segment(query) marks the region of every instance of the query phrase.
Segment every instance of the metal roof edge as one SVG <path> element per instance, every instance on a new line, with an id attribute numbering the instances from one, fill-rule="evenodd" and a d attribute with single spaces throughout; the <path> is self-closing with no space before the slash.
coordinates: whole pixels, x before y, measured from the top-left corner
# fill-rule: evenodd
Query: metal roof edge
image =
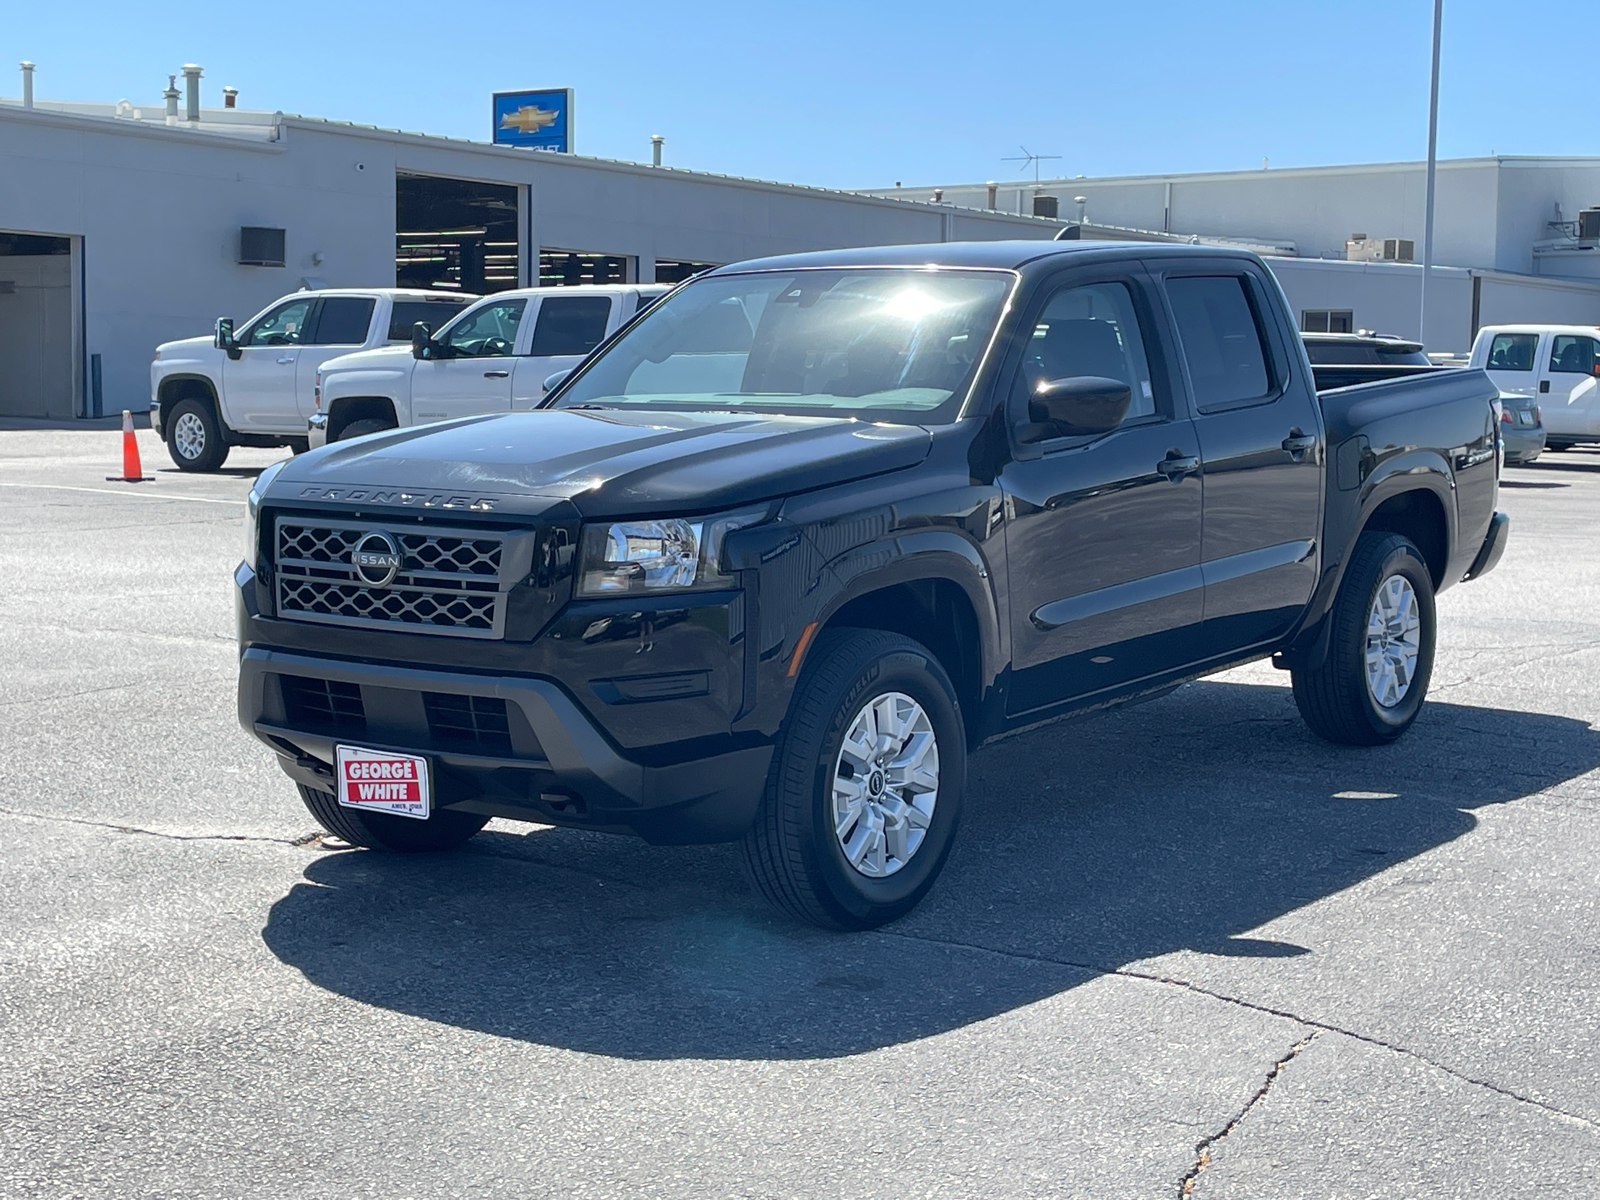
<path id="1" fill-rule="evenodd" d="M 264 138 L 215 132 L 109 116 L 69 113 L 39 108 L 27 109 L 11 104 L 0 104 L 0 120 L 9 119 L 23 125 L 32 124 L 70 128 L 76 131 L 106 134 L 126 134 L 207 147 L 225 147 L 261 153 L 283 153 L 284 149 L 278 137 Z M 279 126 L 275 119 L 274 130 Z"/>

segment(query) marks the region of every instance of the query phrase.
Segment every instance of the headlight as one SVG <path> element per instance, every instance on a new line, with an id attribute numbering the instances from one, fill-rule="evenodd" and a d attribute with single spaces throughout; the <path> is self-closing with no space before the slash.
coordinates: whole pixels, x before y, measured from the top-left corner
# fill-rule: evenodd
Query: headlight
<path id="1" fill-rule="evenodd" d="M 734 579 L 720 569 L 722 543 L 727 534 L 765 519 L 766 507 L 693 520 L 677 518 L 621 522 L 587 527 L 583 530 L 577 591 L 580 596 L 595 596 L 730 586 Z"/>
<path id="2" fill-rule="evenodd" d="M 270 483 L 287 464 L 289 460 L 281 460 L 270 465 L 257 476 L 247 496 L 246 544 L 244 562 L 253 570 L 257 567 L 259 542 L 259 511 L 261 499 Z"/>

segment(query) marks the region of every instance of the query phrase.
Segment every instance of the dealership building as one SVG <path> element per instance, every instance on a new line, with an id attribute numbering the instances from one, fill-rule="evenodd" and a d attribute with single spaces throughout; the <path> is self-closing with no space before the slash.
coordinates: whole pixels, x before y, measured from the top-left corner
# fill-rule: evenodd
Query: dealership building
<path id="1" fill-rule="evenodd" d="M 150 357 L 158 342 L 207 332 L 218 315 L 242 320 L 297 288 L 395 285 L 481 293 L 521 286 L 680 280 L 709 266 L 774 254 L 860 245 L 1067 236 L 1250 246 L 1265 254 L 1308 327 L 1376 329 L 1415 336 L 1421 249 L 1419 164 L 1201 175 L 838 191 L 419 134 L 238 108 L 230 88 L 222 107 L 202 105 L 199 69 L 155 104 L 58 102 L 0 98 L 0 416 L 64 418 L 146 406 Z M 1600 205 L 1600 159 L 1497 159 L 1446 162 L 1440 166 L 1438 252 L 1427 312 L 1430 349 L 1464 350 L 1478 325 L 1518 319 L 1600 324 L 1600 272 L 1585 210 Z"/>

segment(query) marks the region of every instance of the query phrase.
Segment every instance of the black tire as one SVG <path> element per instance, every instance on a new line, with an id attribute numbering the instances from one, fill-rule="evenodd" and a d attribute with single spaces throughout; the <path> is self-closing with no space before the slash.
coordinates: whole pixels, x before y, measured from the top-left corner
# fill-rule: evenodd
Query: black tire
<path id="1" fill-rule="evenodd" d="M 783 913 L 832 929 L 870 929 L 908 913 L 931 888 L 947 858 L 959 821 L 965 781 L 965 736 L 955 691 L 944 669 L 929 651 L 907 637 L 879 631 L 847 629 L 823 634 L 811 650 L 780 735 L 758 815 L 743 843 L 743 864 L 755 889 Z M 832 813 L 834 772 L 848 728 L 871 701 L 896 692 L 914 700 L 928 720 L 938 758 L 936 801 L 921 841 L 894 872 L 870 878 L 851 864 L 835 831 Z"/>
<path id="2" fill-rule="evenodd" d="M 392 421 L 378 418 L 368 418 L 354 421 L 343 427 L 334 440 L 341 441 L 391 429 L 396 427 Z"/>
<path id="3" fill-rule="evenodd" d="M 1569 451 L 1572 447 L 1573 443 L 1562 442 L 1551 440 L 1547 440 L 1545 447 L 1545 451 L 1560 453 Z"/>
<path id="4" fill-rule="evenodd" d="M 354 845 L 405 853 L 433 852 L 454 849 L 478 833 L 487 822 L 488 817 L 450 810 L 437 810 L 426 820 L 360 811 L 340 806 L 333 794 L 298 785 L 301 798 L 315 820 L 328 832 Z"/>
<path id="5" fill-rule="evenodd" d="M 308 452 L 310 448 L 309 438 L 299 438 L 293 439 L 288 443 L 293 455 L 297 456 Z"/>
<path id="6" fill-rule="evenodd" d="M 1315 734 L 1333 743 L 1370 746 L 1390 743 L 1402 735 L 1418 715 L 1430 681 L 1435 650 L 1436 622 L 1433 581 L 1419 549 L 1404 535 L 1372 532 L 1360 536 L 1328 619 L 1332 624 L 1326 657 L 1318 668 L 1292 670 L 1293 694 L 1302 717 Z M 1396 575 L 1404 579 L 1414 595 L 1418 626 L 1416 664 L 1402 696 L 1387 707 L 1375 698 L 1366 671 L 1368 623 L 1379 588 Z"/>
<path id="7" fill-rule="evenodd" d="M 230 449 L 211 403 L 191 398 L 179 401 L 169 413 L 163 412 L 163 426 L 170 458 L 182 471 L 209 472 L 217 470 L 227 458 Z"/>

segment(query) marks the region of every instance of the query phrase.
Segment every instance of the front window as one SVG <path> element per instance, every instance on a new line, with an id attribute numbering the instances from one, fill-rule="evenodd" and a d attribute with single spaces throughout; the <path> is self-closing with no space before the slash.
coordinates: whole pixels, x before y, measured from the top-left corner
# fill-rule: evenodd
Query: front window
<path id="1" fill-rule="evenodd" d="M 237 340 L 238 345 L 244 347 L 285 346 L 301 344 L 305 329 L 306 320 L 312 306 L 313 298 L 289 301 L 268 312 Z"/>
<path id="2" fill-rule="evenodd" d="M 526 305 L 526 299 L 518 299 L 487 303 L 468 311 L 443 331 L 438 340 L 447 347 L 450 357 L 495 357 L 510 356 L 513 352 L 518 330 Z"/>
<path id="3" fill-rule="evenodd" d="M 709 277 L 690 284 L 656 307 L 596 361 L 562 396 L 556 407 L 649 407 L 685 411 L 728 410 L 861 416 L 886 421 L 948 420 L 969 386 L 1015 277 L 1010 272 L 864 269 L 765 272 Z"/>

